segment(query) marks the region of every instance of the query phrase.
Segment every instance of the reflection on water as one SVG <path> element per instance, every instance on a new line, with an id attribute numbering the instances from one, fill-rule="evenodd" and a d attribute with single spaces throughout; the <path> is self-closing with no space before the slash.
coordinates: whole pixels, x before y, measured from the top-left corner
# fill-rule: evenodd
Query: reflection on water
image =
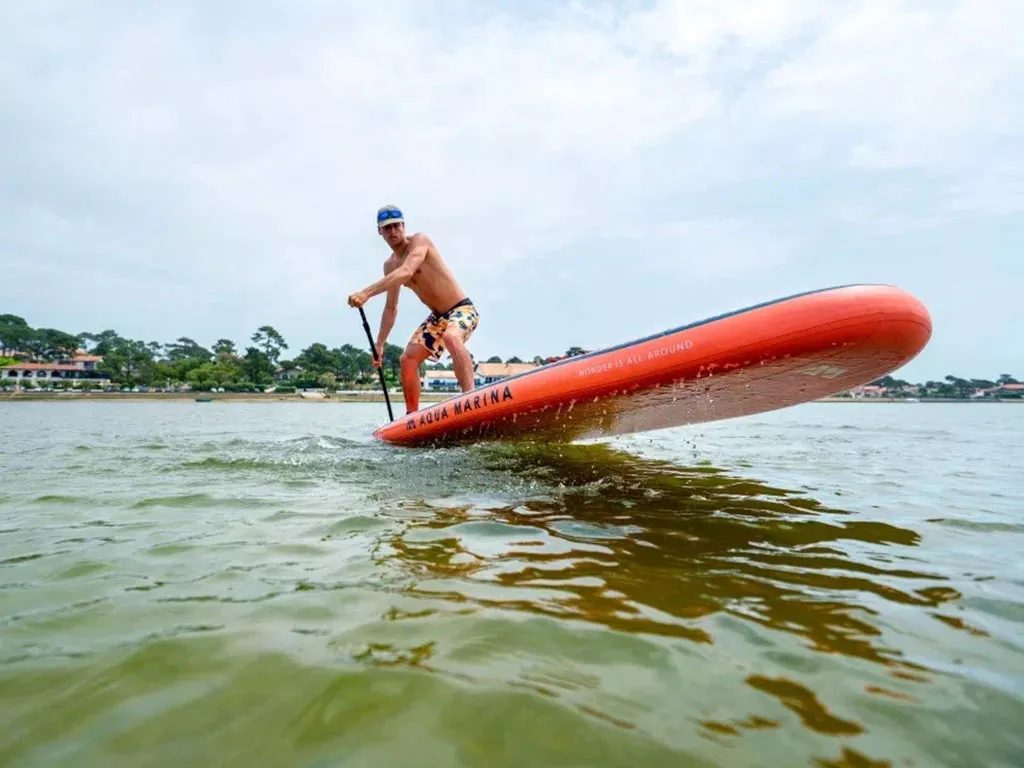
<path id="1" fill-rule="evenodd" d="M 702 642 L 713 641 L 694 620 L 720 611 L 802 635 L 817 650 L 848 654 L 899 667 L 898 653 L 876 645 L 878 633 L 856 615 L 866 610 L 856 596 L 866 594 L 906 604 L 936 606 L 958 596 L 954 590 L 919 586 L 941 577 L 894 563 L 867 564 L 853 560 L 843 547 L 859 542 L 915 546 L 919 537 L 912 531 L 880 522 L 864 522 L 801 495 L 736 477 L 714 467 L 686 467 L 643 461 L 596 445 L 543 450 L 522 449 L 495 457 L 504 471 L 559 480 L 561 493 L 488 510 L 483 517 L 464 507 L 434 507 L 391 542 L 395 555 L 423 576 L 443 578 L 460 577 L 506 587 L 470 601 L 595 622 L 623 631 L 675 635 Z M 892 559 L 909 560 L 905 551 Z"/>
<path id="2" fill-rule="evenodd" d="M 666 636 L 708 645 L 717 641 L 708 618 L 718 614 L 798 636 L 810 651 L 842 655 L 882 665 L 892 678 L 923 683 L 929 679 L 925 671 L 887 643 L 872 618 L 877 601 L 937 609 L 960 595 L 942 584 L 943 578 L 916 564 L 912 550 L 920 541 L 915 531 L 882 522 L 864 520 L 799 493 L 759 483 L 710 466 L 687 467 L 641 459 L 598 445 L 583 446 L 494 448 L 476 457 L 494 471 L 552 486 L 557 490 L 502 506 L 447 505 L 406 498 L 401 504 L 410 513 L 408 528 L 389 536 L 389 547 L 378 554 L 392 565 L 400 563 L 415 579 L 408 593 L 456 602 L 469 608 L 510 610 L 565 620 L 579 620 L 635 636 Z M 816 733 L 841 736 L 863 733 L 863 724 L 833 715 L 810 688 L 785 677 L 750 673 L 745 684 L 775 698 Z M 709 731 L 735 735 L 739 729 L 772 728 L 779 722 L 755 716 L 737 723 L 704 722 Z M 913 696 L 885 686 L 870 685 L 866 692 L 898 701 L 915 701 Z M 417 665 L 429 658 L 430 648 L 420 647 L 400 657 Z M 875 553 L 869 559 L 858 555 L 860 546 L 869 544 Z M 894 546 L 891 556 L 878 556 L 878 547 Z M 947 623 L 961 620 L 940 615 Z"/>

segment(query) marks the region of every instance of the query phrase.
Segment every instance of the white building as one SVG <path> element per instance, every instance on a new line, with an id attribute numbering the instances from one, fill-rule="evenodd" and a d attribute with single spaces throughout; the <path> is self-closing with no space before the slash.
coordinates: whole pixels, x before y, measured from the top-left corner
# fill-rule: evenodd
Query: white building
<path id="1" fill-rule="evenodd" d="M 480 363 L 477 367 L 477 375 L 482 378 L 482 383 L 489 384 L 504 378 L 532 370 L 539 367 L 533 363 Z"/>
<path id="2" fill-rule="evenodd" d="M 479 363 L 476 367 L 474 375 L 474 386 L 478 387 L 495 382 L 507 377 L 532 370 L 538 366 L 532 363 Z M 421 385 L 425 390 L 440 391 L 459 391 L 459 386 L 454 371 L 448 370 L 437 370 L 427 369 L 426 375 L 421 379 Z"/>
<path id="3" fill-rule="evenodd" d="M 62 360 L 57 363 L 17 363 L 0 368 L 0 385 L 21 385 L 25 382 L 30 381 L 38 385 L 52 384 L 56 382 L 86 381 L 97 384 L 108 384 L 110 380 L 98 372 L 97 367 L 102 361 L 102 357 L 84 354 L 80 354 L 71 358 Z"/>
<path id="4" fill-rule="evenodd" d="M 460 388 L 454 371 L 448 370 L 432 370 L 428 369 L 425 375 L 421 380 L 421 384 L 424 390 L 439 391 L 459 391 Z M 474 376 L 474 386 L 480 386 L 485 382 L 478 372 Z"/>

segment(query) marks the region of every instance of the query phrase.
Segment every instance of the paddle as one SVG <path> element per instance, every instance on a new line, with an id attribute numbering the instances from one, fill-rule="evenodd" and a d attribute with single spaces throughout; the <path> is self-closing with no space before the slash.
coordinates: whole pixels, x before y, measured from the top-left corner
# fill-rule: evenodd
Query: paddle
<path id="1" fill-rule="evenodd" d="M 363 308 L 359 306 L 359 311 L 362 319 L 362 323 L 369 342 L 372 356 L 375 361 L 378 360 L 376 346 L 373 340 L 371 331 Z M 381 366 L 377 368 L 387 407 L 390 421 L 394 420 L 383 369 L 383 365 L 381 360 Z"/>

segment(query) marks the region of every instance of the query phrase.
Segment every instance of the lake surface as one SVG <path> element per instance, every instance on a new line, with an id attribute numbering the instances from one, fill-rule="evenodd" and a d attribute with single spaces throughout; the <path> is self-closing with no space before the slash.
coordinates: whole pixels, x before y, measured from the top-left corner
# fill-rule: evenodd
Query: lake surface
<path id="1" fill-rule="evenodd" d="M 687 766 L 1021 766 L 1024 757 L 1024 405 L 811 404 L 767 415 L 579 446 L 485 446 L 440 450 L 395 449 L 370 440 L 384 404 L 50 403 L 0 403 L 0 765 L 21 766 Z"/>

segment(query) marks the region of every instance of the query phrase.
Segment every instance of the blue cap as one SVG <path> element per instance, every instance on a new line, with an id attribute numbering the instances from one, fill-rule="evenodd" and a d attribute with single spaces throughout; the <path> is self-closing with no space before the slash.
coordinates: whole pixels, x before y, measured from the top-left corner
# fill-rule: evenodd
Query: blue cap
<path id="1" fill-rule="evenodd" d="M 404 217 L 401 210 L 395 206 L 389 205 L 385 205 L 378 210 L 376 219 L 378 229 L 387 224 L 396 223 L 404 223 Z"/>

